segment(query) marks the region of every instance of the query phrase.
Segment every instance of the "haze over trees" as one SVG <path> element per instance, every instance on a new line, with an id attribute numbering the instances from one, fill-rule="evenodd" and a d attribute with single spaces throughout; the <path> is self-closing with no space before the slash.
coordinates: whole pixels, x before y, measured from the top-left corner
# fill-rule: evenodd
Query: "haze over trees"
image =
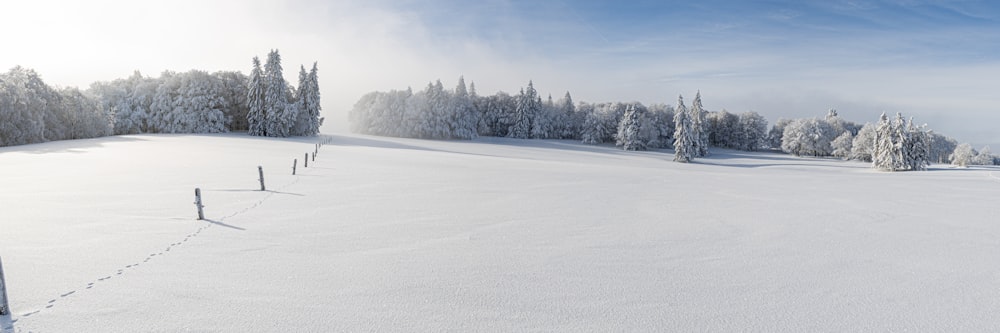
<path id="1" fill-rule="evenodd" d="M 0 73 L 0 147 L 58 140 L 79 139 L 113 135 L 152 133 L 215 133 L 246 130 L 253 135 L 286 136 L 317 135 L 322 124 L 317 64 L 309 72 L 301 65 L 297 89 L 287 84 L 281 74 L 280 56 L 276 50 L 271 52 L 265 71 L 261 71 L 259 60 L 255 58 L 250 76 L 234 71 L 207 72 L 198 70 L 183 72 L 164 71 L 159 77 L 147 77 L 137 71 L 127 78 L 93 83 L 85 92 L 75 88 L 54 88 L 46 84 L 35 71 L 21 67 L 15 67 L 5 73 Z"/>
<path id="2" fill-rule="evenodd" d="M 613 143 L 625 150 L 637 150 L 673 148 L 676 129 L 674 107 L 662 104 L 644 105 L 638 102 L 587 103 L 574 101 L 569 91 L 557 100 L 550 95 L 543 99 L 531 81 L 514 95 L 501 92 L 483 97 L 470 88 L 467 94 L 463 78 L 459 78 L 459 83 L 454 90 L 446 90 L 439 80 L 430 83 L 422 90 L 414 93 L 412 89 L 368 93 L 361 97 L 350 113 L 352 131 L 366 134 L 431 139 L 469 139 L 479 136 L 489 136 L 525 139 L 570 139 L 589 144 Z M 702 108 L 698 92 L 690 116 L 694 157 L 706 156 L 710 145 L 743 150 L 758 150 L 766 147 L 767 121 L 757 113 L 749 112 L 731 118 Z M 723 118 L 734 121 L 723 124 L 717 121 Z"/>
<path id="3" fill-rule="evenodd" d="M 251 72 L 248 82 L 247 99 L 248 110 L 246 118 L 248 122 L 248 134 L 256 136 L 286 137 L 291 136 L 310 136 L 318 134 L 323 121 L 319 116 L 320 110 L 320 98 L 316 63 L 314 63 L 311 71 L 307 73 L 304 66 L 300 66 L 298 88 L 291 87 L 284 78 L 279 50 L 270 50 L 262 72 L 259 58 L 253 57 Z"/>
<path id="4" fill-rule="evenodd" d="M 569 91 L 557 100 L 548 94 L 544 100 L 531 81 L 514 96 L 501 91 L 489 96 L 478 95 L 474 82 L 467 86 L 463 77 L 453 89 L 446 89 L 439 79 L 416 93 L 411 90 L 366 93 L 349 113 L 353 131 L 369 134 L 430 139 L 472 139 L 482 135 L 526 139 L 572 139 L 588 144 L 613 143 L 625 150 L 674 149 L 676 161 L 688 162 L 707 155 L 710 147 L 744 150 L 776 149 L 798 156 L 828 157 L 872 162 L 873 168 L 890 171 L 924 170 L 929 163 L 953 163 L 957 165 L 996 164 L 997 159 L 986 146 L 981 152 L 956 151 L 958 142 L 900 117 L 862 125 L 840 118 L 835 109 L 822 118 L 779 119 L 769 130 L 766 119 L 754 112 L 705 111 L 699 91 L 688 109 L 679 97 L 678 106 L 632 102 L 591 103 L 574 101 Z M 296 87 L 284 80 L 279 52 L 272 49 L 263 65 L 254 56 L 249 77 L 239 72 L 165 71 L 158 77 L 147 77 L 138 72 L 127 78 L 92 84 L 88 90 L 49 87 L 34 70 L 16 67 L 0 75 L 0 146 L 121 134 L 158 133 L 214 133 L 246 130 L 250 135 L 269 136 L 316 135 L 322 123 L 316 63 L 309 71 L 301 65 Z"/>
<path id="5" fill-rule="evenodd" d="M 526 139 L 573 139 L 588 144 L 612 143 L 625 150 L 674 149 L 676 162 L 689 162 L 708 155 L 710 146 L 748 151 L 774 149 L 798 156 L 829 157 L 872 162 L 875 169 L 891 171 L 924 170 L 930 162 L 948 163 L 958 143 L 954 140 L 902 119 L 892 120 L 880 127 L 876 124 L 860 124 L 843 119 L 832 108 L 823 118 L 778 119 L 769 130 L 766 118 L 752 111 L 734 115 L 726 110 L 705 111 L 698 91 L 689 109 L 683 103 L 683 97 L 679 98 L 677 107 L 661 104 L 646 106 L 638 102 L 625 103 L 621 102 L 601 103 L 574 102 L 569 92 L 557 101 L 550 95 L 544 101 L 531 81 L 514 96 L 501 91 L 489 96 L 477 95 L 472 82 L 468 93 L 463 76 L 454 90 L 446 90 L 439 80 L 430 83 L 421 91 L 414 93 L 411 89 L 368 93 L 361 97 L 349 114 L 352 131 L 366 134 L 433 139 L 470 139 L 480 135 Z M 989 162 L 991 155 L 984 155 L 978 162 Z"/>
<path id="6" fill-rule="evenodd" d="M 5 73 L 0 73 L 0 146 L 18 145 L 56 140 L 82 139 L 109 135 L 112 133 L 111 116 L 96 100 L 75 88 L 54 88 L 47 85 L 35 71 L 18 66 L 11 69 Z"/>

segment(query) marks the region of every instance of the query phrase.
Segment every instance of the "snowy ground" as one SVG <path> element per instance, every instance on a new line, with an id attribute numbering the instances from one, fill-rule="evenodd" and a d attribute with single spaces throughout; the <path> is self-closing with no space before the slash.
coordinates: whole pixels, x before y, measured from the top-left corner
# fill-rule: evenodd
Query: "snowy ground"
<path id="1" fill-rule="evenodd" d="M 761 153 L 720 151 L 693 164 L 672 163 L 670 152 L 629 152 L 562 141 L 530 141 L 487 138 L 466 143 L 336 135 L 307 170 L 301 168 L 302 155 L 313 150 L 312 141 L 252 138 L 238 135 L 138 135 L 0 148 L 0 248 L 13 313 L 8 332 L 63 332 L 602 331 L 992 331 L 1000 325 L 1000 169 L 932 167 L 928 172 L 886 173 L 871 171 L 866 164 Z M 209 222 L 194 220 L 193 188 L 202 188 Z M 258 192 L 257 165 L 263 165 L 270 192 Z M 292 159 L 299 158 L 299 176 L 290 175 Z"/>

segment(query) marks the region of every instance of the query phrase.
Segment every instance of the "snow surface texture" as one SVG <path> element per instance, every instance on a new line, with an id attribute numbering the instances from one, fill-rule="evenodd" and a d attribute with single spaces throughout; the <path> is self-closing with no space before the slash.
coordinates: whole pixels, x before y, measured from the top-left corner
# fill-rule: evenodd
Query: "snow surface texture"
<path id="1" fill-rule="evenodd" d="M 451 142 L 336 135 L 297 176 L 291 176 L 292 159 L 313 151 L 312 141 L 224 135 L 135 135 L 0 148 L 0 250 L 8 284 L 14 332 L 114 332 L 557 331 L 990 331 L 1000 327 L 1000 229 L 996 200 L 1000 195 L 1000 169 L 932 166 L 928 172 L 889 173 L 872 171 L 867 163 L 718 150 L 690 164 L 672 162 L 672 151 L 632 152 L 565 141 L 490 138 Z M 201 187 L 208 221 L 197 221 L 192 189 Z M 263 165 L 269 192 L 258 191 L 257 166 Z"/>

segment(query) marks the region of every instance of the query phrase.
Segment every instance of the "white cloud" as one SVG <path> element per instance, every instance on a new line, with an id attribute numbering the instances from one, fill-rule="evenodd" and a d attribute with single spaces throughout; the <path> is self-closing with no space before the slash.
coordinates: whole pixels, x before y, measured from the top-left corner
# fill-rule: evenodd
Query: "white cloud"
<path id="1" fill-rule="evenodd" d="M 1000 76 L 1000 62 L 991 59 L 990 38 L 979 44 L 984 31 L 975 27 L 943 27 L 926 31 L 840 31 L 827 25 L 817 28 L 798 22 L 811 17 L 800 9 L 768 10 L 743 17 L 714 8 L 706 19 L 675 27 L 670 21 L 640 20 L 609 23 L 600 20 L 602 14 L 576 10 L 577 3 L 543 2 L 529 6 L 503 1 L 444 3 L 381 1 L 337 1 L 303 0 L 282 2 L 222 0 L 127 1 L 101 0 L 88 2 L 39 0 L 3 4 L 0 31 L 6 31 L 0 67 L 19 65 L 36 69 L 51 84 L 86 86 L 90 82 L 124 77 L 137 69 L 150 76 L 165 70 L 248 70 L 251 56 L 264 55 L 273 47 L 281 50 L 287 78 L 294 80 L 300 64 L 319 63 L 325 114 L 332 128 L 346 128 L 346 113 L 362 94 L 375 90 L 418 88 L 437 78 L 451 88 L 460 74 L 475 82 L 481 93 L 515 92 L 531 78 L 541 93 L 560 96 L 569 89 L 577 101 L 610 101 L 675 102 L 677 94 L 703 90 L 706 107 L 740 112 L 752 109 L 770 117 L 823 115 L 828 108 L 838 108 L 843 116 L 862 122 L 875 117 L 880 110 L 901 111 L 963 141 L 1000 142 L 997 132 L 991 79 Z M 874 7 L 869 2 L 858 2 L 848 14 L 864 19 Z M 758 20 L 777 12 L 788 25 L 762 27 Z"/>

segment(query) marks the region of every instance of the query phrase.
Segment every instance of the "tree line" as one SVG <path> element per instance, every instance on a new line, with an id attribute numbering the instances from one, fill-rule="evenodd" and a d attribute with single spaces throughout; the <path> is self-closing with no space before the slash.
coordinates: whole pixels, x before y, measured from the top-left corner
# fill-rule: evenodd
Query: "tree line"
<path id="1" fill-rule="evenodd" d="M 220 71 L 212 73 L 196 70 L 185 72 L 164 71 L 159 77 L 147 77 L 136 71 L 131 77 L 105 82 L 94 82 L 86 91 L 75 88 L 55 88 L 45 83 L 36 71 L 18 66 L 0 75 L 0 147 L 58 140 L 91 138 L 112 135 L 151 133 L 211 133 L 247 131 L 252 135 L 280 136 L 317 134 L 322 123 L 316 63 L 308 73 L 301 65 L 298 86 L 294 87 L 283 81 L 279 51 L 273 50 L 269 55 L 268 64 L 262 73 L 256 56 L 253 62 L 252 75 L 248 76 L 238 71 Z M 250 131 L 251 125 L 269 129 L 263 132 Z"/>
<path id="2" fill-rule="evenodd" d="M 349 115 L 352 131 L 365 134 L 430 139 L 470 139 L 480 136 L 505 137 L 527 139 L 573 139 L 588 144 L 612 143 L 626 150 L 674 148 L 676 161 L 687 162 L 709 155 L 708 147 L 717 147 L 749 151 L 772 149 L 799 156 L 834 157 L 873 163 L 873 168 L 890 171 L 923 170 L 932 162 L 946 163 L 964 155 L 956 155 L 957 142 L 899 115 L 892 119 L 882 116 L 877 123 L 860 124 L 842 119 L 834 109 L 824 117 L 780 119 L 770 128 L 767 119 L 753 111 L 736 114 L 725 111 L 704 110 L 699 91 L 688 109 L 680 95 L 677 105 L 654 104 L 647 106 L 639 102 L 575 103 L 569 92 L 555 101 L 550 94 L 543 100 L 531 81 L 514 95 L 501 91 L 489 96 L 478 96 L 474 82 L 467 86 L 463 76 L 453 90 L 445 89 L 440 80 L 432 81 L 422 90 L 415 92 L 411 89 L 367 93 L 355 104 Z M 970 161 L 983 162 L 995 160 L 987 148 L 980 152 L 973 151 Z"/>

